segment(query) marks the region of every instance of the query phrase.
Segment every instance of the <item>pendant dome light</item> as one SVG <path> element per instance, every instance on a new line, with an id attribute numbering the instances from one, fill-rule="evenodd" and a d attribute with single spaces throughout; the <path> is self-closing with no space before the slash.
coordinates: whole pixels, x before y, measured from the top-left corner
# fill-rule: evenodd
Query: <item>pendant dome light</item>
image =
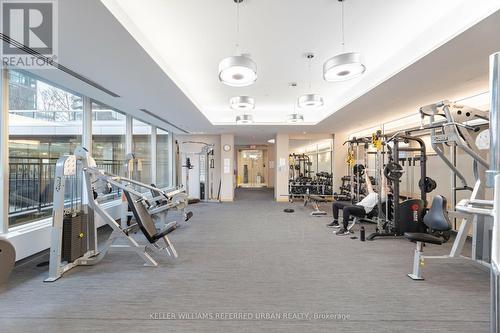
<path id="1" fill-rule="evenodd" d="M 298 101 L 298 106 L 301 108 L 315 108 L 323 106 L 324 102 L 322 97 L 320 95 L 312 93 L 310 93 L 299 96 Z M 312 80 L 311 77 L 311 61 L 314 57 L 314 53 L 308 53 L 307 52 L 306 57 L 308 59 L 309 75 L 309 91 L 311 91 Z"/>
<path id="2" fill-rule="evenodd" d="M 287 116 L 287 122 L 292 123 L 296 123 L 303 122 L 304 120 L 304 118 L 302 114 L 294 113 Z"/>
<path id="3" fill-rule="evenodd" d="M 225 58 L 219 63 L 219 80 L 224 84 L 235 87 L 244 87 L 253 84 L 257 78 L 257 67 L 254 61 L 247 56 L 240 54 L 239 49 L 239 5 L 244 0 L 233 0 L 236 4 L 237 9 L 236 18 L 236 28 L 237 40 L 235 48 L 236 48 L 236 55 Z"/>
<path id="4" fill-rule="evenodd" d="M 236 117 L 236 124 L 240 125 L 251 124 L 253 123 L 253 116 L 249 114 L 244 114 Z"/>
<path id="5" fill-rule="evenodd" d="M 252 97 L 246 96 L 235 96 L 230 99 L 230 107 L 234 110 L 249 110 L 254 109 L 255 105 L 254 99 Z"/>
<path id="6" fill-rule="evenodd" d="M 294 109 L 292 114 L 287 115 L 286 121 L 289 123 L 296 123 L 303 122 L 304 120 L 304 116 L 296 111 L 296 105 L 294 102 Z"/>
<path id="7" fill-rule="evenodd" d="M 345 52 L 344 16 L 344 0 L 338 0 L 341 4 L 341 23 L 342 45 L 342 53 L 335 56 L 329 59 L 324 63 L 323 70 L 323 74 L 324 80 L 330 82 L 348 80 L 360 76 L 365 72 L 366 68 L 362 62 L 362 58 L 360 54 L 355 52 Z"/>

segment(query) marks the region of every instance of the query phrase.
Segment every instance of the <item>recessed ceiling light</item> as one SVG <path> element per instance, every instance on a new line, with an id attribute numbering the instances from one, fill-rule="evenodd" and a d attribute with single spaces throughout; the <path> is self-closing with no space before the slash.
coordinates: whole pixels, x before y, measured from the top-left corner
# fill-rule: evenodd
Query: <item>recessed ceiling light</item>
<path id="1" fill-rule="evenodd" d="M 236 124 L 241 125 L 247 124 L 251 124 L 253 123 L 253 119 L 252 115 L 248 114 L 244 114 L 236 117 Z"/>
<path id="2" fill-rule="evenodd" d="M 232 97 L 230 100 L 230 107 L 235 110 L 249 110 L 254 109 L 255 105 L 255 102 L 253 98 L 248 96 L 235 96 L 237 97 Z"/>
<path id="3" fill-rule="evenodd" d="M 273 144 L 275 143 L 275 139 L 270 139 L 266 142 Z"/>
<path id="4" fill-rule="evenodd" d="M 296 113 L 295 113 L 287 116 L 287 122 L 292 123 L 297 123 L 305 121 L 303 115 Z"/>
<path id="5" fill-rule="evenodd" d="M 316 94 L 303 94 L 305 95 L 301 95 L 298 99 L 298 106 L 301 108 L 314 108 L 323 106 L 324 102 L 322 97 L 320 95 Z"/>

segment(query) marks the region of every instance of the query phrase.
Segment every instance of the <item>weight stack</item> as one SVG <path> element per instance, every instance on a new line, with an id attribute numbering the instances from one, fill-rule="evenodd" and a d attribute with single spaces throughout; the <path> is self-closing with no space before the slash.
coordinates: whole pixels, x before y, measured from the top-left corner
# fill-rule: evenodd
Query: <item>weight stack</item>
<path id="1" fill-rule="evenodd" d="M 79 214 L 75 215 L 68 215 L 63 218 L 63 226 L 62 257 L 62 261 L 72 262 L 85 254 L 88 248 L 87 243 L 87 235 L 88 219 L 86 214 Z"/>

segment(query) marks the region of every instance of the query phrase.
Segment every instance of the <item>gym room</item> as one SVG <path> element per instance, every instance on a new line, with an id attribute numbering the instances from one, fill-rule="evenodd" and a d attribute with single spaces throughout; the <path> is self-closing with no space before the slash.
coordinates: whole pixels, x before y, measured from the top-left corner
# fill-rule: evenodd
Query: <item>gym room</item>
<path id="1" fill-rule="evenodd" d="M 500 0 L 146 0 L 0 0 L 0 333 L 8 332 L 339 332 L 500 332 Z"/>

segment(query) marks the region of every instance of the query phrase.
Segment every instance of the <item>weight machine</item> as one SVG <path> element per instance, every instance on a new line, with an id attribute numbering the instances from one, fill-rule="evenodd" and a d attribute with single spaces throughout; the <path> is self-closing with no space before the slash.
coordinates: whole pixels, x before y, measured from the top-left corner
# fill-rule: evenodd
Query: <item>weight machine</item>
<path id="1" fill-rule="evenodd" d="M 49 276 L 45 281 L 52 282 L 58 279 L 66 272 L 79 265 L 93 265 L 99 263 L 110 249 L 127 250 L 134 252 L 143 259 L 145 266 L 157 266 L 158 262 L 147 252 L 151 251 L 162 256 L 170 256 L 177 257 L 177 253 L 167 235 L 178 227 L 176 222 L 171 222 L 162 229 L 158 230 L 153 220 L 153 216 L 166 212 L 171 209 L 177 209 L 182 211 L 186 221 L 190 219 L 193 214 L 184 212 L 187 205 L 187 196 L 182 189 L 165 192 L 153 187 L 128 178 L 118 176 L 98 169 L 94 160 L 85 148 L 80 147 L 75 150 L 75 155 L 67 155 L 59 158 L 56 164 L 53 207 L 53 223 L 51 237 Z M 121 189 L 125 195 L 134 215 L 137 225 L 150 243 L 142 247 L 129 233 L 135 225 L 124 228 L 114 220 L 98 202 L 98 194 L 93 186 L 99 181 L 105 182 L 110 185 Z M 68 211 L 68 202 L 65 198 L 66 186 L 76 184 L 76 188 L 83 183 L 81 206 L 76 206 L 72 203 Z M 97 227 L 94 216 L 95 214 L 111 228 L 112 232 L 100 250 L 97 245 Z M 139 187 L 158 192 L 158 197 L 147 198 L 143 193 L 137 191 L 132 187 Z M 115 244 L 120 239 L 126 244 Z M 160 240 L 165 245 L 160 245 Z"/>
<path id="2" fill-rule="evenodd" d="M 491 284 L 490 332 L 495 333 L 500 331 L 500 201 L 500 52 L 490 55 L 490 113 L 452 104 L 446 101 L 427 106 L 421 109 L 422 118 L 429 116 L 431 120 L 429 126 L 432 131 L 433 147 L 446 164 L 451 168 L 462 183 L 462 188 L 468 188 L 465 179 L 439 149 L 438 144 L 448 143 L 460 148 L 474 159 L 474 167 L 477 179 L 470 198 L 461 200 L 455 207 L 456 211 L 473 216 L 473 220 L 467 218 L 462 222 L 451 252 L 448 256 L 435 257 L 423 256 L 422 250 L 425 239 L 418 239 L 414 258 L 413 273 L 408 275 L 415 279 L 421 279 L 421 268 L 424 258 L 458 258 L 472 223 L 473 227 L 473 256 L 469 258 L 485 265 L 485 260 L 490 259 L 490 278 Z M 469 121 L 474 119 L 490 120 L 489 131 L 484 136 L 478 135 L 474 141 L 471 134 L 478 132 L 477 127 L 471 126 Z M 484 196 L 484 186 L 495 189 L 493 200 L 486 200 Z M 482 157 L 478 148 L 488 148 L 490 155 L 489 163 Z M 433 124 L 436 115 L 444 115 L 446 121 L 441 124 Z M 486 218 L 492 220 L 491 227 L 491 246 L 487 246 L 490 234 L 489 224 Z M 435 132 L 437 128 L 441 133 Z"/>
<path id="3" fill-rule="evenodd" d="M 432 148 L 460 181 L 462 186 L 453 188 L 454 192 L 468 190 L 472 192 L 469 200 L 485 200 L 485 174 L 490 165 L 484 157 L 486 153 L 481 151 L 476 143 L 481 126 L 470 124 L 475 121 L 479 121 L 484 124 L 489 122 L 489 113 L 484 111 L 446 101 L 422 107 L 420 111 L 422 119 L 429 118 L 429 123 L 426 129 L 430 129 L 431 135 Z M 462 220 L 456 237 L 449 255 L 441 256 L 426 256 L 427 259 L 454 258 L 467 258 L 462 256 L 463 248 L 468 235 L 472 227 L 472 254 L 470 258 L 478 263 L 488 266 L 490 261 L 490 239 L 491 223 L 481 215 L 469 215 L 463 216 L 464 210 L 457 205 L 456 211 L 448 212 L 454 216 L 462 216 Z M 452 161 L 447 158 L 444 152 L 446 146 L 452 147 L 454 154 L 458 148 L 473 159 L 473 166 L 476 182 L 473 188 L 468 185 L 465 178 Z M 438 117 L 445 121 L 437 121 Z M 415 275 L 420 277 L 420 272 Z"/>
<path id="4" fill-rule="evenodd" d="M 371 140 L 368 138 L 359 138 L 353 137 L 353 138 L 344 142 L 343 145 L 348 145 L 347 162 L 347 175 L 342 178 L 342 185 L 340 189 L 340 194 L 336 194 L 336 200 L 343 201 L 350 201 L 354 204 L 362 200 L 364 190 L 363 185 L 364 180 L 363 175 L 365 171 L 365 166 L 368 165 L 367 153 Z M 364 158 L 362 163 L 360 159 L 360 146 L 362 143 L 364 150 Z"/>
<path id="5" fill-rule="evenodd" d="M 220 181 L 217 193 L 215 193 L 215 188 L 214 184 L 215 180 L 215 145 L 203 142 L 195 141 L 184 141 L 180 144 L 189 145 L 195 145 L 198 150 L 201 145 L 201 150 L 194 152 L 183 152 L 179 150 L 179 154 L 183 154 L 185 157 L 185 165 L 181 166 L 186 169 L 186 190 L 189 196 L 190 170 L 194 169 L 195 165 L 192 163 L 191 158 L 186 156 L 188 154 L 192 154 L 198 157 L 198 169 L 200 201 L 207 202 L 220 202 Z"/>
<path id="6" fill-rule="evenodd" d="M 427 200 L 426 199 L 427 193 L 424 186 L 424 181 L 426 178 L 426 149 L 425 144 L 421 138 L 409 136 L 404 133 L 398 132 L 391 136 L 385 141 L 385 145 L 389 150 L 389 160 L 387 164 L 384 168 L 384 175 L 388 180 L 392 182 L 392 200 L 387 200 L 386 207 L 392 208 L 386 208 L 386 219 L 379 219 L 376 232 L 366 238 L 373 241 L 376 237 L 401 236 L 406 232 L 419 232 L 424 230 L 425 228 L 421 221 Z M 411 198 L 403 201 L 400 200 L 400 179 L 403 174 L 403 167 L 399 164 L 401 152 L 408 153 L 418 153 L 418 159 L 420 163 L 420 199 Z M 413 142 L 417 143 L 419 147 L 399 147 L 402 142 L 406 143 Z M 393 218 L 388 218 L 390 209 L 393 213 Z M 388 144 L 392 142 L 392 148 Z"/>

